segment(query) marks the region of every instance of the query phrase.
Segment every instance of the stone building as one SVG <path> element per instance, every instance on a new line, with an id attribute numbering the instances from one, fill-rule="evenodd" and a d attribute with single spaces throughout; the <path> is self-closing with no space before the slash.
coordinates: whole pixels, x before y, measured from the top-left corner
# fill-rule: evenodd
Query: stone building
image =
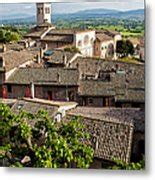
<path id="1" fill-rule="evenodd" d="M 117 58 L 116 49 L 117 41 L 121 40 L 122 38 L 121 34 L 119 32 L 110 30 L 97 30 L 96 33 L 96 38 L 94 46 L 94 55 L 104 59 L 108 59 L 108 58 L 116 60 Z"/>
<path id="2" fill-rule="evenodd" d="M 63 101 L 65 102 L 55 101 L 51 101 L 42 99 L 34 98 L 33 99 L 29 98 L 24 98 L 17 100 L 13 103 L 12 102 L 11 108 L 12 112 L 16 113 L 17 114 L 21 112 L 22 111 L 27 111 L 27 112 L 32 114 L 36 114 L 40 111 L 38 110 L 45 110 L 48 114 L 51 119 L 53 119 L 53 121 L 59 122 L 63 119 L 62 118 L 66 116 L 66 112 L 71 109 L 75 108 L 77 105 L 77 103 L 75 102 L 69 102 Z"/>
<path id="3" fill-rule="evenodd" d="M 67 112 L 67 119 L 71 119 L 77 116 L 81 116 L 81 122 L 86 126 L 86 130 L 90 133 L 91 137 L 90 139 L 90 143 L 94 149 L 95 153 L 95 157 L 94 162 L 92 165 L 93 168 L 103 168 L 104 162 L 109 161 L 113 161 L 113 159 L 118 159 L 128 163 L 132 158 L 132 161 L 138 161 L 140 157 L 145 154 L 144 149 L 145 151 L 144 143 L 144 139 L 145 130 L 144 132 L 145 124 L 145 112 L 138 108 L 101 108 L 81 107 L 79 106 L 73 109 L 72 109 Z"/>
<path id="4" fill-rule="evenodd" d="M 101 58 L 105 59 L 109 58 L 113 58 L 114 52 L 114 42 L 112 38 L 111 37 L 104 34 L 96 34 L 96 38 L 94 48 L 94 55 Z"/>
<path id="5" fill-rule="evenodd" d="M 116 59 L 116 42 L 121 39 L 121 34 L 115 31 L 104 30 L 100 31 L 90 30 L 87 29 L 83 30 L 70 30 L 72 29 L 60 30 L 56 29 L 51 22 L 51 7 L 50 3 L 37 3 L 37 26 L 31 29 L 29 33 L 24 37 L 26 38 L 30 38 L 36 41 L 36 45 L 39 47 L 40 46 L 44 47 L 47 46 L 49 51 L 50 50 L 56 48 L 73 47 L 71 46 L 78 48 L 82 55 L 85 56 L 91 57 L 95 55 L 101 58 L 112 58 Z"/>
<path id="6" fill-rule="evenodd" d="M 88 56 L 92 57 L 94 53 L 94 47 L 95 35 L 95 31 L 91 30 L 52 30 L 46 34 L 41 40 L 42 47 L 43 45 L 44 47 L 46 43 L 49 49 L 50 49 L 67 47 L 68 46 L 73 46 L 79 49 L 82 55 L 84 56 Z"/>
<path id="7" fill-rule="evenodd" d="M 4 80 L 5 74 L 5 70 L 4 70 L 2 58 L 0 56 L 0 99 L 3 95 L 3 86 L 4 82 L 5 78 Z"/>
<path id="8" fill-rule="evenodd" d="M 50 60 L 46 67 L 38 67 L 20 68 L 13 73 L 5 82 L 6 88 L 8 92 L 8 97 L 13 98 L 22 97 L 26 96 L 27 91 L 30 95 L 31 83 L 33 83 L 35 88 L 35 96 L 39 98 L 45 99 L 58 100 L 73 100 L 78 102 L 81 106 L 104 107 L 144 107 L 144 95 L 145 91 L 144 80 L 144 64 L 136 64 L 126 63 L 118 61 L 102 60 L 97 60 L 90 58 L 76 57 L 70 64 L 61 66 L 56 63 L 53 59 L 50 66 Z M 53 66 L 54 68 L 50 68 Z"/>
<path id="9" fill-rule="evenodd" d="M 37 13 L 37 25 L 40 25 L 44 23 L 51 23 L 51 3 L 36 3 Z"/>
<path id="10" fill-rule="evenodd" d="M 85 106 L 94 106 L 107 107 L 111 106 L 122 107 L 144 107 L 144 97 L 145 92 L 144 75 L 144 64 L 140 63 L 139 64 L 127 63 L 119 61 L 113 61 L 100 59 L 77 57 L 72 63 L 70 67 L 73 68 L 78 68 L 79 72 L 79 87 L 78 91 L 79 99 L 79 104 Z"/>
<path id="11" fill-rule="evenodd" d="M 77 94 L 78 84 L 77 86 L 78 78 L 78 71 L 77 69 L 57 68 L 20 68 L 14 72 L 7 80 L 5 84 L 7 90 L 7 94 L 9 98 L 15 98 L 30 97 L 34 98 L 34 97 L 43 99 L 65 101 L 77 101 Z"/>
<path id="12" fill-rule="evenodd" d="M 52 49 L 54 50 L 49 50 L 45 52 L 44 53 L 43 58 L 43 62 L 46 68 L 47 67 L 69 67 L 72 62 L 79 56 L 83 56 L 79 53 L 71 52 L 70 51 L 66 51 L 59 49 Z"/>
<path id="13" fill-rule="evenodd" d="M 0 96 L 3 97 L 3 93 L 6 98 L 6 90 L 4 86 L 3 87 L 2 82 L 3 80 L 3 84 L 12 73 L 20 67 L 26 67 L 33 63 L 37 62 L 36 56 L 40 54 L 40 50 L 37 48 L 27 47 L 26 48 L 24 44 L 10 43 L 11 44 L 5 44 L 5 50 L 1 51 L 0 52 L 0 59 L 1 77 L 1 82 L 0 80 L 1 87 Z"/>

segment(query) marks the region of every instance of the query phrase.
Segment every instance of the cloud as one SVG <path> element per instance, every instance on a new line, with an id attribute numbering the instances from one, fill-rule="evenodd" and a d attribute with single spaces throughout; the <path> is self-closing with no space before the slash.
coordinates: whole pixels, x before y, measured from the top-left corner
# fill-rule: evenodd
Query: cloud
<path id="1" fill-rule="evenodd" d="M 24 9 L 29 9 L 33 8 L 30 4 L 29 6 L 25 6 Z"/>

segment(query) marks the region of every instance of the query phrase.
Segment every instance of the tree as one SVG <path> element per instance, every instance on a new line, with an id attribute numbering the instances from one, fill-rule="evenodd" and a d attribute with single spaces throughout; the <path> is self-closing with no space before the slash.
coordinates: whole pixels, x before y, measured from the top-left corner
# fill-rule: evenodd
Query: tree
<path id="1" fill-rule="evenodd" d="M 116 48 L 116 52 L 122 56 L 123 57 L 125 57 L 129 55 L 133 55 L 134 53 L 134 48 L 132 42 L 129 40 L 119 40 L 118 42 L 117 40 Z"/>
<path id="2" fill-rule="evenodd" d="M 14 41 L 19 41 L 21 37 L 21 35 L 18 30 L 17 28 L 13 27 L 4 27 L 0 29 L 0 42 L 5 42 L 3 43 Z"/>
<path id="3" fill-rule="evenodd" d="M 64 48 L 64 51 L 75 53 L 80 53 L 80 50 L 74 46 L 70 46 L 72 47 L 68 47 Z"/>
<path id="4" fill-rule="evenodd" d="M 133 55 L 134 53 L 134 47 L 131 41 L 130 40 L 126 40 L 126 41 L 127 54 Z"/>
<path id="5" fill-rule="evenodd" d="M 5 31 L 1 29 L 0 32 L 0 42 L 4 42 L 5 40 Z"/>
<path id="6" fill-rule="evenodd" d="M 115 160 L 117 159 L 113 160 L 115 163 L 116 164 L 107 168 L 109 169 L 118 170 L 122 170 L 120 169 L 125 170 L 144 170 L 145 168 L 145 161 L 143 156 L 143 159 L 138 162 L 134 162 L 126 163 L 120 160 Z"/>
<path id="7" fill-rule="evenodd" d="M 0 104 L 0 115 L 1 113 L 0 122 L 1 131 L 0 138 L 1 142 L 0 151 L 0 155 L 1 163 L 4 167 L 4 165 L 16 167 L 37 167 L 60 168 L 69 168 L 73 167 L 80 168 L 89 168 L 91 162 L 93 158 L 93 150 L 89 144 L 87 143 L 89 138 L 89 134 L 85 133 L 84 125 L 80 121 L 80 117 L 72 119 L 73 120 L 58 123 L 54 121 L 49 117 L 47 111 L 41 110 L 36 114 L 31 114 L 22 110 L 18 115 L 12 113 L 9 107 L 3 104 Z"/>

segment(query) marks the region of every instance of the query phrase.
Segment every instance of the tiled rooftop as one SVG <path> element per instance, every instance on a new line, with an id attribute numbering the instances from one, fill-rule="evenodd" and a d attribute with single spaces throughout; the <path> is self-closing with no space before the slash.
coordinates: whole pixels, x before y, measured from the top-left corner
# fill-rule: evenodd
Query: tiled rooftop
<path id="1" fill-rule="evenodd" d="M 33 50 L 24 50 L 18 51 L 12 50 L 4 52 L 6 53 L 1 53 L 0 55 L 3 59 L 5 63 L 5 68 L 7 72 L 15 68 L 16 67 L 18 67 L 23 64 L 34 59 L 34 57 L 39 53 L 37 52 L 39 51 L 35 50 L 31 49 Z"/>
<path id="2" fill-rule="evenodd" d="M 48 59 L 50 59 L 46 62 L 50 63 L 59 64 L 64 64 L 65 62 L 64 61 L 66 57 L 67 64 L 73 57 L 74 57 L 76 53 L 69 52 L 61 50 L 51 50 L 52 53 Z"/>
<path id="3" fill-rule="evenodd" d="M 96 39 L 101 42 L 113 40 L 112 37 L 109 36 L 103 33 L 99 33 L 101 34 L 96 34 Z"/>
<path id="4" fill-rule="evenodd" d="M 75 69 L 71 69 L 53 68 L 21 68 L 17 70 L 8 78 L 7 83 L 22 84 L 29 84 L 32 82 L 35 84 L 39 84 L 44 85 L 42 84 L 53 85 L 72 85 L 76 86 L 78 82 L 78 71 Z"/>

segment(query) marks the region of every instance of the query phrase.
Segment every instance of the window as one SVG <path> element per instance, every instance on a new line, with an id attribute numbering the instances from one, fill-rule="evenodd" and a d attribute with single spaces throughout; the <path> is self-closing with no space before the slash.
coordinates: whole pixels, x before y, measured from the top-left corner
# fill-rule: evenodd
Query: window
<path id="1" fill-rule="evenodd" d="M 42 14 L 43 12 L 43 8 L 38 8 L 38 14 Z"/>
<path id="2" fill-rule="evenodd" d="M 46 14 L 50 14 L 50 8 L 45 8 L 45 12 Z"/>
<path id="3" fill-rule="evenodd" d="M 84 38 L 84 45 L 87 45 L 89 42 L 89 36 L 87 34 Z"/>
<path id="4" fill-rule="evenodd" d="M 9 85 L 7 85 L 7 89 L 9 93 L 12 93 L 12 87 L 9 83 Z"/>
<path id="5" fill-rule="evenodd" d="M 18 108 L 17 106 L 18 110 L 21 110 L 23 108 L 24 104 L 18 104 Z"/>
<path id="6" fill-rule="evenodd" d="M 40 8 L 38 8 L 38 14 L 41 14 Z"/>
<path id="7" fill-rule="evenodd" d="M 70 91 L 69 90 L 68 95 L 70 101 L 74 101 L 74 91 Z"/>
<path id="8" fill-rule="evenodd" d="M 92 37 L 90 41 L 92 45 L 94 42 L 93 38 Z"/>
<path id="9" fill-rule="evenodd" d="M 48 100 L 52 100 L 53 99 L 53 95 L 52 91 L 48 91 L 47 94 L 48 92 Z"/>
<path id="10" fill-rule="evenodd" d="M 100 79 L 105 82 L 110 82 L 110 73 L 102 71 L 100 71 L 99 74 L 99 79 Z"/>
<path id="11" fill-rule="evenodd" d="M 92 98 L 88 98 L 88 104 L 93 104 L 93 99 Z"/>
<path id="12" fill-rule="evenodd" d="M 81 47 L 82 45 L 82 41 L 80 39 L 78 42 L 78 46 Z"/>

